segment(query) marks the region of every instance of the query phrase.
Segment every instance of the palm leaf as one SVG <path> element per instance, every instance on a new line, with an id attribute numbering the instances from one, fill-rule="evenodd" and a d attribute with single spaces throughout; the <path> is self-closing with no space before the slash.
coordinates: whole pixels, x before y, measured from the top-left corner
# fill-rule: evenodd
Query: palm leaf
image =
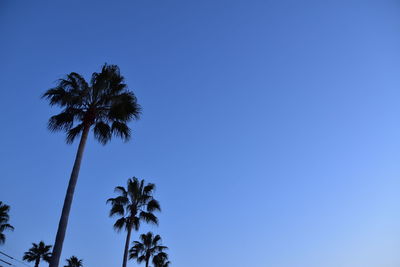
<path id="1" fill-rule="evenodd" d="M 102 121 L 99 121 L 95 124 L 94 129 L 94 135 L 95 137 L 101 144 L 105 145 L 111 138 L 111 129 L 109 125 Z"/>

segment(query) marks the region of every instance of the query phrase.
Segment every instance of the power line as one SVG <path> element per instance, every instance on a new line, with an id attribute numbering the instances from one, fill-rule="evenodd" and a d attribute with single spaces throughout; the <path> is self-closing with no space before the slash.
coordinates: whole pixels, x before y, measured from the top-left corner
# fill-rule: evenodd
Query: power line
<path id="1" fill-rule="evenodd" d="M 12 259 L 14 259 L 12 257 L 0 251 L 0 254 L 4 254 L 3 255 Z"/>
<path id="2" fill-rule="evenodd" d="M 7 254 L 2 251 L 0 251 L 0 255 L 1 254 L 9 258 L 22 264 L 29 267 L 33 267 L 30 265 L 26 264 L 26 263 L 15 258 Z"/>
<path id="3" fill-rule="evenodd" d="M 4 260 L 0 259 L 0 261 L 5 263 L 11 266 L 14 265 Z"/>

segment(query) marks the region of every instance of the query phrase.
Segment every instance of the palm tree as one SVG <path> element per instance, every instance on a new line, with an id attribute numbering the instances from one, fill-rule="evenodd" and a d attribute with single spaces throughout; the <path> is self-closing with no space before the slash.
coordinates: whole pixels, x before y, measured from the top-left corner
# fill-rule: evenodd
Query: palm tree
<path id="1" fill-rule="evenodd" d="M 14 227 L 8 223 L 9 219 L 9 214 L 10 208 L 8 205 L 4 204 L 0 201 L 0 244 L 4 244 L 6 239 L 5 234 L 3 233 L 5 230 L 9 230 L 13 231 L 14 229 Z"/>
<path id="2" fill-rule="evenodd" d="M 168 254 L 164 252 L 161 252 L 159 253 L 153 257 L 153 261 L 154 267 L 169 267 L 170 261 L 168 261 Z"/>
<path id="3" fill-rule="evenodd" d="M 43 261 L 49 262 L 51 258 L 51 253 L 50 251 L 52 247 L 51 245 L 47 245 L 42 241 L 40 241 L 39 244 L 32 243 L 32 248 L 29 249 L 29 251 L 25 252 L 23 258 L 23 260 L 30 262 L 35 262 L 35 267 L 39 267 L 40 260 L 45 260 Z"/>
<path id="4" fill-rule="evenodd" d="M 139 119 L 140 111 L 140 107 L 134 94 L 128 90 L 123 77 L 120 73 L 119 68 L 115 65 L 109 65 L 105 64 L 100 73 L 93 73 L 89 84 L 82 76 L 73 72 L 67 75 L 66 78 L 60 80 L 55 88 L 50 89 L 44 93 L 43 98 L 48 99 L 51 105 L 61 106 L 62 110 L 58 115 L 53 116 L 49 119 L 48 128 L 52 131 L 64 131 L 67 133 L 66 142 L 71 143 L 80 135 L 80 141 L 72 171 L 70 177 L 55 241 L 50 267 L 58 267 L 68 222 L 69 215 L 85 146 L 90 129 L 93 129 L 94 136 L 100 143 L 105 144 L 111 139 L 112 135 L 119 137 L 126 141 L 130 139 L 130 129 L 126 124 L 133 119 Z"/>
<path id="5" fill-rule="evenodd" d="M 161 210 L 158 201 L 153 198 L 153 192 L 155 189 L 155 185 L 151 183 L 145 184 L 144 180 L 139 180 L 134 177 L 127 180 L 127 189 L 122 186 L 117 186 L 114 191 L 120 194 L 115 198 L 111 198 L 107 200 L 107 203 L 111 203 L 112 206 L 109 215 L 110 217 L 115 216 L 121 216 L 115 223 L 114 226 L 114 230 L 121 231 L 124 227 L 127 232 L 123 258 L 123 262 L 122 266 L 126 267 L 128 258 L 128 253 L 131 234 L 132 229 L 139 231 L 140 223 L 143 221 L 150 223 L 158 224 L 158 218 L 152 213 Z"/>
<path id="6" fill-rule="evenodd" d="M 146 266 L 147 267 L 149 266 L 150 259 L 157 253 L 160 253 L 169 248 L 165 247 L 167 246 L 162 246 L 160 245 L 161 241 L 161 237 L 159 235 L 153 236 L 153 232 L 149 232 L 146 234 L 141 234 L 140 238 L 142 242 L 138 241 L 134 241 L 134 245 L 133 246 L 129 251 L 129 258 L 132 259 L 136 259 L 138 263 L 145 262 Z"/>
<path id="7" fill-rule="evenodd" d="M 68 259 L 66 259 L 67 263 L 68 264 L 63 267 L 82 267 L 83 265 L 83 261 L 82 259 L 78 259 L 76 256 L 72 256 Z"/>

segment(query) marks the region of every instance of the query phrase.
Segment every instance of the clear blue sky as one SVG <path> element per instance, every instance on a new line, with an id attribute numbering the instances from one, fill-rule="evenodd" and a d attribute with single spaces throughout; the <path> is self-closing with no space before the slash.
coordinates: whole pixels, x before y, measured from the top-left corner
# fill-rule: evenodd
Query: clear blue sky
<path id="1" fill-rule="evenodd" d="M 132 124 L 134 139 L 126 144 L 116 140 L 104 147 L 91 139 L 88 144 L 75 196 L 62 258 L 74 255 L 83 258 L 87 267 L 120 266 L 125 235 L 114 233 L 105 200 L 113 195 L 113 187 L 125 184 L 127 177 L 136 176 L 158 184 L 156 195 L 163 206 L 159 227 L 143 227 L 140 232 L 151 230 L 162 235 L 175 267 L 391 267 L 400 266 L 400 5 L 398 1 L 269 1 L 201 0 L 61 1 L 1 1 L 0 5 L 0 82 L 1 158 L 0 199 L 12 206 L 11 222 L 17 229 L 7 235 L 8 241 L 0 250 L 19 257 L 35 242 L 53 243 L 65 192 L 77 145 L 65 145 L 63 134 L 52 134 L 46 128 L 47 119 L 58 111 L 39 98 L 41 94 L 65 74 L 74 71 L 87 77 L 104 63 L 118 64 L 143 108 L 142 120 Z"/>

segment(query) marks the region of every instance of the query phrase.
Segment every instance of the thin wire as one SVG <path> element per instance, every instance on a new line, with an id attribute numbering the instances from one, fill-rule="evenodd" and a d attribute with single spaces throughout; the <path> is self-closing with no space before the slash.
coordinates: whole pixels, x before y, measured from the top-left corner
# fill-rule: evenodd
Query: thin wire
<path id="1" fill-rule="evenodd" d="M 4 260 L 0 259 L 0 261 L 5 263 L 11 266 L 14 265 Z"/>
<path id="2" fill-rule="evenodd" d="M 33 266 L 27 264 L 26 263 L 15 258 L 1 251 L 0 250 L 0 254 L 1 254 L 20 263 L 26 266 L 31 267 Z"/>
<path id="3" fill-rule="evenodd" d="M 14 258 L 0 251 L 0 254 L 4 254 L 3 255 L 12 259 L 14 259 Z"/>

